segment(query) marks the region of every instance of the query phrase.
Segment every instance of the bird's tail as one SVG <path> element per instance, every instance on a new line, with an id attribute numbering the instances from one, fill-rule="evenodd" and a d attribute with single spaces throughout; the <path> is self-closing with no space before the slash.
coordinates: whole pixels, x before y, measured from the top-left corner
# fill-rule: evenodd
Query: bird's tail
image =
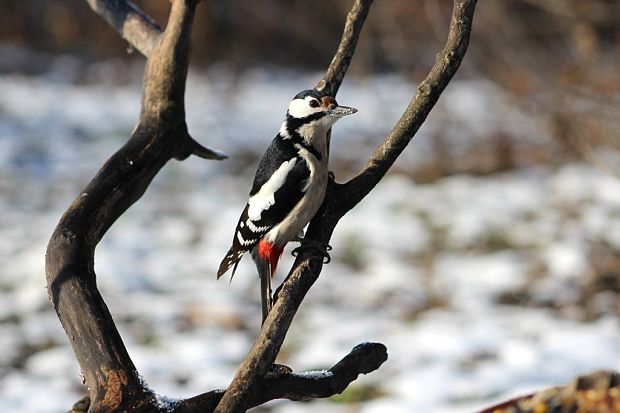
<path id="1" fill-rule="evenodd" d="M 278 262 L 283 250 L 272 243 L 267 241 L 261 240 L 258 244 L 252 251 L 252 255 L 256 265 L 261 283 L 261 293 L 262 315 L 263 324 L 264 323 L 273 305 L 273 301 L 271 285 L 271 279 L 275 273 Z"/>
<path id="2" fill-rule="evenodd" d="M 231 266 L 234 266 L 232 271 L 231 280 L 236 270 L 238 264 L 241 258 L 245 251 L 236 249 L 232 247 L 222 261 L 219 267 L 217 274 L 217 280 L 225 273 L 229 270 Z"/>

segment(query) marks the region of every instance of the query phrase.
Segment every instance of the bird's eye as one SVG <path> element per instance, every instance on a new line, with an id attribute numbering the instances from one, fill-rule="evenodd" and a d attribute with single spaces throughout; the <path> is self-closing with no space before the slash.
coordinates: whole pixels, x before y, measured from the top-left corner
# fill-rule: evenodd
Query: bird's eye
<path id="1" fill-rule="evenodd" d="M 310 101 L 309 104 L 311 107 L 315 108 L 319 106 L 319 102 L 318 101 L 313 99 L 313 100 Z"/>

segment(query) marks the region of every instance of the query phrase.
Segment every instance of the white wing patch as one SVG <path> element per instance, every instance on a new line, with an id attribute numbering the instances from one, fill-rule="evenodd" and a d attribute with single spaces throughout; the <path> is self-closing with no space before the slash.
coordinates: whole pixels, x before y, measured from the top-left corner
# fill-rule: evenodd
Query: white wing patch
<path id="1" fill-rule="evenodd" d="M 242 246 L 246 246 L 251 244 L 255 241 L 253 240 L 249 240 L 245 241 L 240 232 L 237 232 L 237 238 L 239 242 Z"/>
<path id="2" fill-rule="evenodd" d="M 248 216 L 251 221 L 259 221 L 261 218 L 262 212 L 266 210 L 271 206 L 275 204 L 275 192 L 283 186 L 286 180 L 287 176 L 294 166 L 296 162 L 295 158 L 292 159 L 284 162 L 281 165 L 270 178 L 260 189 L 257 193 L 250 198 L 248 202 Z"/>
<path id="3" fill-rule="evenodd" d="M 255 225 L 254 224 L 251 219 L 246 220 L 248 228 L 249 228 L 251 232 L 257 233 L 268 230 L 270 228 L 269 226 L 265 226 L 259 227 Z M 240 223 L 243 224 L 243 223 L 244 222 Z"/>

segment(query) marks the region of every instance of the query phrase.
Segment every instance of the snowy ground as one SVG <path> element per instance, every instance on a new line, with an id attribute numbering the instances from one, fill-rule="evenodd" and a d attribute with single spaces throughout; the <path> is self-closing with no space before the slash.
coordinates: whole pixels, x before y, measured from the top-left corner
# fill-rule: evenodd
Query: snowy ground
<path id="1" fill-rule="evenodd" d="M 489 142 L 502 133 L 531 148 L 543 148 L 550 141 L 543 123 L 518 111 L 508 99 L 486 82 L 458 82 L 452 84 L 425 126 L 381 185 L 340 223 L 333 240 L 333 262 L 326 267 L 298 313 L 279 360 L 297 371 L 330 367 L 359 342 L 374 341 L 387 345 L 390 359 L 379 370 L 358 380 L 343 395 L 310 403 L 275 401 L 260 409 L 281 412 L 470 412 L 500 399 L 569 380 L 572 376 L 600 368 L 620 369 L 618 273 L 620 242 L 620 181 L 588 164 L 575 162 L 549 166 L 534 162 L 500 173 L 477 176 L 458 173 L 424 184 L 414 182 L 417 166 L 427 161 L 437 135 L 455 159 L 489 152 Z M 208 73 L 192 73 L 187 98 L 189 128 L 195 139 L 231 154 L 231 160 L 220 163 L 194 159 L 171 163 L 158 175 L 146 195 L 117 222 L 99 245 L 96 255 L 97 281 L 138 369 L 152 388 L 170 397 L 183 397 L 226 386 L 252 343 L 260 322 L 258 283 L 249 259 L 244 259 L 233 282 L 215 279 L 216 267 L 228 247 L 254 171 L 256 159 L 278 129 L 289 97 L 315 83 L 319 76 L 255 71 L 236 79 L 217 67 Z M 7 75 L 0 77 L 0 395 L 0 412 L 63 413 L 84 394 L 77 363 L 45 294 L 44 247 L 60 215 L 112 152 L 126 140 L 139 112 L 139 84 L 77 84 L 52 74 L 31 78 Z M 350 177 L 400 114 L 416 86 L 394 76 L 345 82 L 338 101 L 359 108 L 359 113 L 338 123 L 334 132 L 332 158 L 338 181 Z M 282 269 L 293 260 L 286 256 Z"/>

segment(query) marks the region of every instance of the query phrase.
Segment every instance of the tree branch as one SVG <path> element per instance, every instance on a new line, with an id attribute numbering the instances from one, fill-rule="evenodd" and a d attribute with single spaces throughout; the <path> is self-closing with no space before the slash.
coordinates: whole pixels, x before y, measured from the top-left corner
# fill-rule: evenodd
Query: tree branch
<path id="1" fill-rule="evenodd" d="M 147 57 L 150 55 L 160 37 L 162 31 L 155 21 L 134 4 L 129 1 L 123 0 L 86 0 L 90 6 L 92 10 L 98 14 L 124 38 L 131 46 Z"/>
<path id="2" fill-rule="evenodd" d="M 367 374 L 379 368 L 387 359 L 387 351 L 384 345 L 377 343 L 362 343 L 352 349 L 350 353 L 328 370 L 294 373 L 287 371 L 278 371 L 268 373 L 261 387 L 250 398 L 249 407 L 254 407 L 276 399 L 303 400 L 329 397 L 340 393 L 361 374 Z M 223 390 L 215 390 L 197 396 L 174 403 L 169 411 L 177 413 L 212 412 L 225 394 Z M 89 398 L 84 398 L 74 405 L 72 412 L 86 412 L 89 408 Z"/>
<path id="3" fill-rule="evenodd" d="M 305 237 L 328 243 L 339 219 L 356 204 L 375 186 L 417 131 L 445 87 L 456 71 L 467 48 L 476 0 L 455 0 L 451 25 L 447 44 L 427 78 L 418 89 L 418 93 L 391 134 L 370 159 L 371 168 L 366 168 L 350 186 L 343 186 L 330 182 L 324 203 L 311 222 Z M 219 413 L 245 411 L 249 405 L 249 395 L 259 388 L 268 369 L 274 362 L 295 314 L 307 292 L 319 276 L 323 263 L 323 257 L 317 249 L 307 248 L 299 254 L 289 275 L 276 293 L 276 300 L 251 351 L 243 362 L 231 384 L 215 411 Z M 319 87 L 328 87 L 337 90 L 346 72 L 371 1 L 356 1 L 349 15 L 345 31 L 338 52 Z M 356 196 L 347 200 L 346 196 Z M 379 154 L 384 149 L 384 155 Z"/>
<path id="4" fill-rule="evenodd" d="M 468 47 L 476 0 L 455 0 L 448 37 L 445 47 L 438 55 L 435 63 L 430 72 L 417 88 L 417 92 L 398 122 L 390 133 L 369 158 L 367 164 L 357 176 L 341 187 L 337 197 L 337 202 L 343 214 L 362 200 L 383 177 L 417 132 L 436 103 L 439 97 L 458 69 Z"/>
<path id="5" fill-rule="evenodd" d="M 134 6 L 122 0 L 87 0 L 91 6 L 136 47 L 148 56 L 143 88 L 142 108 L 139 121 L 129 141 L 111 157 L 62 217 L 49 242 L 46 257 L 46 272 L 49 294 L 82 368 L 92 402 L 88 411 L 161 411 L 155 396 L 142 383 L 115 327 L 109 312 L 97 290 L 94 269 L 94 249 L 103 235 L 121 214 L 140 198 L 159 169 L 171 158 L 183 159 L 191 154 L 221 160 L 223 154 L 201 146 L 190 137 L 185 121 L 184 94 L 189 57 L 189 35 L 197 0 L 174 0 L 166 30 L 160 35 L 152 22 Z M 292 320 L 305 295 L 319 275 L 323 264 L 323 256 L 308 247 L 298 257 L 289 275 L 277 293 L 277 299 L 250 353 L 242 363 L 228 390 L 223 395 L 216 391 L 180 402 L 174 408 L 175 412 L 193 412 L 192 402 L 220 400 L 215 412 L 239 412 L 275 397 L 298 399 L 309 397 L 324 397 L 341 391 L 361 373 L 366 373 L 378 368 L 387 357 L 384 345 L 368 344 L 357 348 L 320 378 L 285 373 L 279 374 L 268 373 L 279 351 Z M 467 46 L 475 0 L 456 0 L 448 44 L 444 50 L 446 65 L 436 64 L 397 126 L 384 143 L 383 156 L 373 155 L 366 169 L 344 186 L 330 182 L 324 204 L 311 223 L 307 236 L 328 242 L 338 220 L 375 186 L 417 130 L 458 67 Z M 348 17 L 338 50 L 320 86 L 336 93 L 345 75 L 372 0 L 356 0 Z M 342 198 L 348 192 L 356 196 L 355 203 Z M 201 410 L 211 411 L 202 405 Z"/>
<path id="6" fill-rule="evenodd" d="M 345 390 L 349 384 L 361 374 L 367 374 L 379 368 L 387 359 L 387 351 L 384 345 L 377 343 L 363 343 L 353 348 L 351 352 L 335 365 L 328 370 L 301 373 L 283 372 L 268 373 L 263 382 L 256 392 L 253 392 L 248 403 L 248 408 L 258 406 L 272 400 L 278 399 L 301 400 L 330 397 Z M 180 413 L 196 411 L 208 412 L 213 410 L 225 394 L 221 391 L 213 391 L 182 401 L 184 407 L 174 413 Z"/>
<path id="7" fill-rule="evenodd" d="M 354 54 L 359 37 L 373 0 L 356 0 L 348 14 L 340 43 L 338 48 L 322 80 L 317 84 L 316 89 L 327 91 L 332 97 L 336 95 L 349 67 L 352 58 Z"/>
<path id="8" fill-rule="evenodd" d="M 107 308 L 97 288 L 94 267 L 94 249 L 101 238 L 119 216 L 140 198 L 159 169 L 172 157 L 181 157 L 193 143 L 188 138 L 184 109 L 184 90 L 189 57 L 189 34 L 196 4 L 195 0 L 173 0 L 167 28 L 150 54 L 145 71 L 141 116 L 128 142 L 108 160 L 82 193 L 71 204 L 59 222 L 49 242 L 46 254 L 46 273 L 48 293 L 81 367 L 92 402 L 89 412 L 110 411 L 154 411 L 155 396 L 145 388 L 129 356 Z M 97 6 L 126 3 L 96 1 Z"/>
<path id="9" fill-rule="evenodd" d="M 215 410 L 216 413 L 229 413 L 245 411 L 249 406 L 251 395 L 260 387 L 269 368 L 273 365 L 294 316 L 305 295 L 318 276 L 322 266 L 322 256 L 302 266 L 298 265 L 298 259 L 287 279 L 281 287 L 278 298 L 265 321 L 253 347 L 242 363 L 218 406 Z M 316 88 L 330 88 L 335 95 L 345 75 L 352 57 L 354 53 L 358 38 L 369 10 L 372 0 L 356 0 L 347 16 L 343 35 L 336 53 L 323 79 Z M 311 268 L 310 274 L 317 274 L 313 277 L 309 276 L 301 277 L 305 267 Z"/>

